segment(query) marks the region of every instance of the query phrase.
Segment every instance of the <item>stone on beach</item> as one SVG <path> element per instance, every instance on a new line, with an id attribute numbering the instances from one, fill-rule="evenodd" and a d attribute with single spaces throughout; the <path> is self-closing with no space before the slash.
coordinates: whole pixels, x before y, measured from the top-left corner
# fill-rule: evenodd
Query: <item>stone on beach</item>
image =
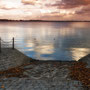
<path id="1" fill-rule="evenodd" d="M 31 62 L 29 60 L 30 58 L 26 56 L 17 50 L 15 48 L 15 50 L 8 48 L 3 49 L 5 48 L 3 48 L 1 53 L 0 54 L 0 72 L 2 70 L 6 70 L 12 68 L 22 65 L 26 63 L 27 63 Z"/>

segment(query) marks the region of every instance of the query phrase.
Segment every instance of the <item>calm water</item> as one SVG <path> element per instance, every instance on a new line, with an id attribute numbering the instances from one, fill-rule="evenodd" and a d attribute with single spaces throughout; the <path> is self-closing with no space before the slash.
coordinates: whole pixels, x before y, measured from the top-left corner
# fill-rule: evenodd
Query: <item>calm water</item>
<path id="1" fill-rule="evenodd" d="M 9 40 L 8 41 L 12 39 L 12 37 L 15 37 L 15 47 L 19 50 L 24 53 L 28 56 L 36 59 L 43 60 L 61 60 L 65 61 L 69 60 L 76 60 L 80 59 L 80 58 L 85 56 L 90 53 L 90 23 L 88 22 L 0 22 L 0 37 L 5 41 Z"/>

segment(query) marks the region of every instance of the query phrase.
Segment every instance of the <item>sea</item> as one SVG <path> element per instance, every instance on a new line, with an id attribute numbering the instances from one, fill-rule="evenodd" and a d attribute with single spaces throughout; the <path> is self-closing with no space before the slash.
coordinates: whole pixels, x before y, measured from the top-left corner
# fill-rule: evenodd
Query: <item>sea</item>
<path id="1" fill-rule="evenodd" d="M 12 39 L 14 36 L 14 40 L 15 48 L 29 57 L 38 60 L 47 60 L 64 61 L 77 61 L 83 57 L 88 56 L 86 55 L 90 54 L 90 22 L 49 22 L 33 21 L 29 22 L 19 21 L 21 22 L 15 21 L 0 21 L 0 36 L 1 40 L 2 48 L 12 48 Z"/>

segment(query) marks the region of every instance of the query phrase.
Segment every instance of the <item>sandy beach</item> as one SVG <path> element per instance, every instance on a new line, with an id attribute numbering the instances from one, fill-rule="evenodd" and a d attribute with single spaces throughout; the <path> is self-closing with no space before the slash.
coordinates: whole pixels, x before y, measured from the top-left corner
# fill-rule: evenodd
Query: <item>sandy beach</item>
<path id="1" fill-rule="evenodd" d="M 71 78 L 73 70 L 80 70 L 81 68 L 76 69 L 74 66 L 77 65 L 78 68 L 78 63 L 82 65 L 84 69 L 87 70 L 86 68 L 88 68 L 90 72 L 90 55 L 87 56 L 83 58 L 78 62 L 69 62 L 51 61 L 43 61 L 36 60 L 29 58 L 17 50 L 7 49 L 2 49 L 2 53 L 0 53 L 0 90 L 89 90 L 90 83 L 89 82 L 90 80 L 88 82 L 86 85 L 82 80 L 82 78 L 79 80 L 75 80 Z M 87 67 L 84 67 L 83 64 L 86 63 L 87 63 Z M 76 75 L 77 73 L 73 74 Z M 72 69 L 69 69 L 70 68 Z"/>

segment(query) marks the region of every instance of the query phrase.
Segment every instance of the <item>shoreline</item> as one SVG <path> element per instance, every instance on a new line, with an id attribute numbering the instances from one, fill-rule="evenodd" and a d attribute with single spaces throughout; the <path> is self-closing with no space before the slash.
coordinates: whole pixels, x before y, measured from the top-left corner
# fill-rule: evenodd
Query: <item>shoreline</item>
<path id="1" fill-rule="evenodd" d="M 8 21 L 9 22 L 90 22 L 90 21 L 61 21 L 55 20 L 57 21 L 52 21 L 48 20 L 50 21 L 46 20 L 12 20 L 4 19 L 0 19 L 0 21 L 4 22 Z"/>
<path id="2" fill-rule="evenodd" d="M 70 68 L 70 67 L 76 70 L 76 65 L 74 68 L 73 66 L 74 64 L 77 65 L 79 63 L 83 65 L 83 60 L 85 63 L 87 58 L 87 61 L 90 60 L 90 55 L 87 56 L 83 58 L 78 62 L 74 61 L 42 61 L 37 60 L 29 58 L 17 50 L 7 49 L 2 49 L 2 53 L 0 53 L 0 63 L 3 63 L 1 64 L 0 65 L 0 87 L 1 85 L 0 89 L 4 88 L 10 90 L 43 90 L 62 90 L 84 90 L 89 87 L 87 87 L 81 84 L 84 83 L 80 81 L 76 79 L 76 80 L 71 78 L 73 70 L 68 68 Z M 1 65 L 3 67 L 4 69 L 1 69 Z M 82 68 L 83 67 L 80 67 L 80 71 Z M 85 70 L 87 69 L 84 66 Z M 82 79 L 83 78 L 79 79 L 82 80 Z M 78 67 L 80 66 L 79 64 Z M 75 75 L 77 74 L 76 72 Z M 88 68 L 90 68 L 89 66 Z M 5 58 L 2 58 L 3 57 Z M 12 63 L 13 62 L 15 63 Z M 15 83 L 12 83 L 13 82 Z"/>

